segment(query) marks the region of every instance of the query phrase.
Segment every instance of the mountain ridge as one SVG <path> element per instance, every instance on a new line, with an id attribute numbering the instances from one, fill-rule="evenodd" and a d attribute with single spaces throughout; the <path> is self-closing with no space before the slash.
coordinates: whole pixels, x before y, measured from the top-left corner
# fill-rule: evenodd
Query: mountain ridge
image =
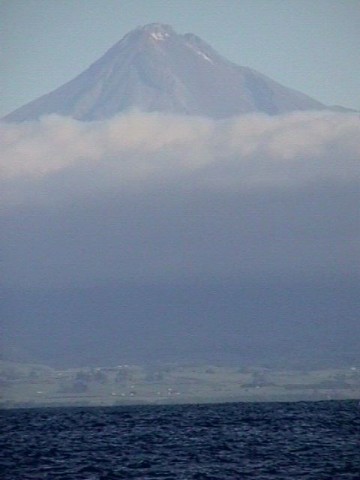
<path id="1" fill-rule="evenodd" d="M 235 64 L 223 57 L 198 36 L 191 33 L 179 35 L 168 25 L 155 23 L 135 28 L 128 33 L 102 56 L 76 77 L 63 85 L 6 115 L 3 120 L 16 122 L 37 119 L 43 115 L 55 113 L 86 121 L 107 119 L 133 108 L 146 112 L 160 112 L 202 116 L 214 118 L 227 118 L 241 114 L 259 112 L 274 115 L 299 110 L 322 110 L 328 107 L 302 93 L 284 86 L 253 69 Z"/>

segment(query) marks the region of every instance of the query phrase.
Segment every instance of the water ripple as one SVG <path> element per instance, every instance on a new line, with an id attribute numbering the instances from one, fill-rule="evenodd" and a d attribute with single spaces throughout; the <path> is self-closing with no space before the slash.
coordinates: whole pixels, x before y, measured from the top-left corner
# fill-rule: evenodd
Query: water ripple
<path id="1" fill-rule="evenodd" d="M 100 408 L 12 410 L 0 412 L 0 464 L 2 480 L 77 480 L 148 479 L 212 480 L 238 479 L 277 480 L 302 479 L 311 480 L 360 479 L 359 435 L 360 431 L 360 410 L 355 401 L 339 402 L 303 402 L 288 404 L 241 404 Z"/>

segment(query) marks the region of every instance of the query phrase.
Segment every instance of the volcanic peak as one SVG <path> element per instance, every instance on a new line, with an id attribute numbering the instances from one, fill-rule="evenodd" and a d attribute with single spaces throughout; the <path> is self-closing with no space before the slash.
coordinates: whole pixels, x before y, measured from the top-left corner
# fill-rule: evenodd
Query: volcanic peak
<path id="1" fill-rule="evenodd" d="M 301 93 L 288 88 L 249 68 L 237 65 L 224 58 L 202 39 L 191 33 L 177 34 L 170 25 L 156 23 L 137 27 L 131 31 L 88 68 L 66 84 L 7 115 L 3 120 L 16 122 L 40 118 L 44 115 L 53 114 L 68 116 L 80 120 L 88 121 L 106 119 L 133 108 L 146 112 L 153 111 L 219 118 L 228 118 L 233 116 L 255 112 L 261 112 L 271 115 L 300 110 L 323 110 L 326 106 Z"/>

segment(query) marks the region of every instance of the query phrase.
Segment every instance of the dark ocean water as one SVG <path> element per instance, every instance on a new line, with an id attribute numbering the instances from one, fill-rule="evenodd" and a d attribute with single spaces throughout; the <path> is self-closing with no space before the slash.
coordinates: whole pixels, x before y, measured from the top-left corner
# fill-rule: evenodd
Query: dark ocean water
<path id="1" fill-rule="evenodd" d="M 0 453 L 1 479 L 97 480 L 114 479 L 329 479 L 360 479 L 360 408 L 356 401 L 333 402 L 268 403 L 208 405 L 120 407 L 116 408 L 80 408 L 9 410 L 0 412 Z"/>

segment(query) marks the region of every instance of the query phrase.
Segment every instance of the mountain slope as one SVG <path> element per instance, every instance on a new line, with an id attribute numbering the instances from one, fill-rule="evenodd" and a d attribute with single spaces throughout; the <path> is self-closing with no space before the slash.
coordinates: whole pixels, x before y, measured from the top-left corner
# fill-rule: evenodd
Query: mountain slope
<path id="1" fill-rule="evenodd" d="M 263 112 L 271 115 L 298 110 L 320 110 L 326 106 L 299 92 L 289 89 L 251 69 L 233 64 L 222 57 L 198 37 L 192 34 L 178 35 L 169 25 L 151 24 L 135 29 L 129 33 L 86 70 L 68 83 L 16 110 L 3 119 L 9 121 L 21 121 L 35 119 L 43 115 L 54 113 L 88 121 L 110 118 L 120 112 L 135 108 L 144 111 L 155 111 L 207 116 L 215 118 L 225 118 L 240 114 L 254 112 Z"/>

